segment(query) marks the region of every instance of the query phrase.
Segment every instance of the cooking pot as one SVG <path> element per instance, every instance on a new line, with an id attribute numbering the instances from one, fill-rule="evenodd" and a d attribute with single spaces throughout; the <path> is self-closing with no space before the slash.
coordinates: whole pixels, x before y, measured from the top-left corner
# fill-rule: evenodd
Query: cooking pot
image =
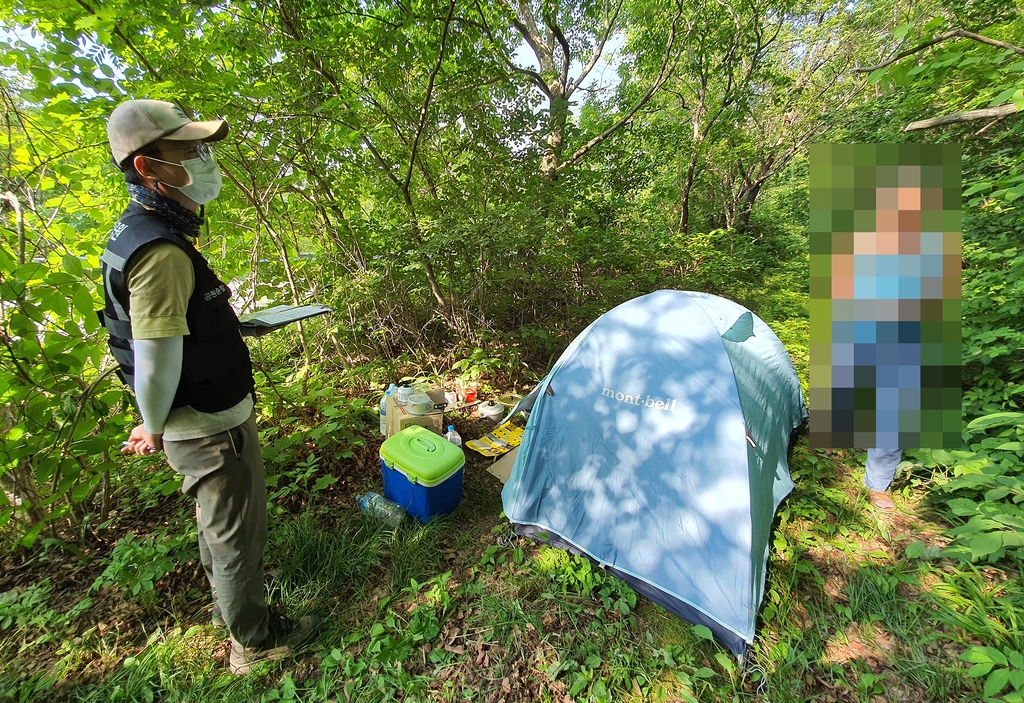
<path id="1" fill-rule="evenodd" d="M 501 419 L 505 412 L 505 408 L 503 404 L 494 400 L 490 400 L 480 404 L 478 408 L 479 415 L 483 418 L 496 421 Z"/>
<path id="2" fill-rule="evenodd" d="M 410 413 L 416 415 L 423 415 L 433 411 L 433 402 L 429 396 L 425 393 L 414 393 L 409 396 L 406 409 Z"/>

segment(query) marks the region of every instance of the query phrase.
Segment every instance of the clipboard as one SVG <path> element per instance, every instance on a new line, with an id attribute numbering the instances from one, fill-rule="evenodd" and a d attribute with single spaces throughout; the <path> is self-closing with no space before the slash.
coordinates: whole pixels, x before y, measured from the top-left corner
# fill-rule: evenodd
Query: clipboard
<path id="1" fill-rule="evenodd" d="M 274 331 L 294 322 L 332 312 L 332 309 L 326 306 L 313 304 L 300 306 L 278 305 L 239 317 L 239 328 L 242 336 L 259 336 Z"/>

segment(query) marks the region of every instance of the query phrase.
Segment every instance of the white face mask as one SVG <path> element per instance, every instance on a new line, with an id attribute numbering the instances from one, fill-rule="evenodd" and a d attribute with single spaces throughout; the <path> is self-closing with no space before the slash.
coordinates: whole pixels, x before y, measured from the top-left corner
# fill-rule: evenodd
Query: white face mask
<path id="1" fill-rule="evenodd" d="M 161 181 L 165 186 L 174 188 L 193 201 L 198 204 L 205 204 L 213 200 L 218 196 L 222 186 L 222 178 L 218 167 L 211 154 L 206 159 L 200 158 L 187 159 L 179 163 L 165 161 L 151 157 L 146 157 L 155 161 L 183 168 L 190 179 L 189 183 L 182 186 L 177 186 Z"/>

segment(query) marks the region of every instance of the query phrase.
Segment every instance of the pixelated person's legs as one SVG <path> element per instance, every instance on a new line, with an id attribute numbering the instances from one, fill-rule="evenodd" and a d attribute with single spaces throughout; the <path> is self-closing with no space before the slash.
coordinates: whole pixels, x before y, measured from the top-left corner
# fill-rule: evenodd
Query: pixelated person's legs
<path id="1" fill-rule="evenodd" d="M 899 448 L 895 449 L 873 448 L 867 450 L 867 459 L 865 469 L 864 484 L 870 491 L 883 492 L 887 491 L 893 479 L 896 469 L 901 461 L 903 450 Z"/>

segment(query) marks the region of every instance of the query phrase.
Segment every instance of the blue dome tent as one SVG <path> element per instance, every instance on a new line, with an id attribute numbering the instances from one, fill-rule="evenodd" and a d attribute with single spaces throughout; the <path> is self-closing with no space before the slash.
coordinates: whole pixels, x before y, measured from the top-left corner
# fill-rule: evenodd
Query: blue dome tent
<path id="1" fill-rule="evenodd" d="M 765 323 L 737 303 L 709 294 L 663 290 L 623 303 L 599 318 L 574 340 L 540 384 L 511 411 L 531 410 L 523 438 L 502 495 L 504 511 L 519 533 L 589 557 L 651 600 L 692 623 L 705 625 L 734 653 L 742 656 L 753 640 L 757 612 L 762 598 L 771 526 L 776 508 L 792 489 L 786 458 L 791 434 L 806 416 L 799 381 L 783 345 Z"/>

